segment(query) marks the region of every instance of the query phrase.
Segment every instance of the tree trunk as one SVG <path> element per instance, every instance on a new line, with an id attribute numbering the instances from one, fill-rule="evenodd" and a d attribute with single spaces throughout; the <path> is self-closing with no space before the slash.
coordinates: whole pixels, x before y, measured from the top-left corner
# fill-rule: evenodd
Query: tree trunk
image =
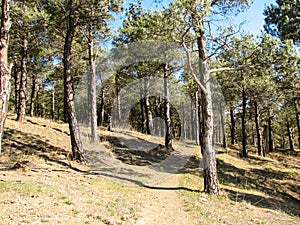
<path id="1" fill-rule="evenodd" d="M 200 122 L 199 117 L 200 119 L 200 115 L 199 108 L 200 110 L 199 103 L 199 91 L 197 90 L 195 94 L 195 118 L 193 119 L 195 126 L 195 137 L 196 145 L 200 145 L 200 139 L 199 141 L 200 134 L 198 133 L 202 132 L 200 130 L 200 125 L 199 127 Z"/>
<path id="2" fill-rule="evenodd" d="M 186 116 L 184 103 L 181 101 L 182 118 L 181 125 L 182 129 L 181 127 L 182 134 L 181 132 L 180 136 L 183 137 L 183 139 L 187 139 L 187 135 L 186 124 Z"/>
<path id="3" fill-rule="evenodd" d="M 93 48 L 94 42 L 93 44 L 92 28 L 93 27 L 89 26 L 88 42 L 89 52 L 89 64 L 90 68 L 89 77 L 90 77 L 89 82 L 90 80 L 89 87 L 90 100 L 89 104 L 90 112 L 91 135 L 91 141 L 95 143 L 98 139 L 97 124 L 97 111 L 96 92 L 96 71 L 94 59 Z"/>
<path id="4" fill-rule="evenodd" d="M 15 105 L 15 110 L 16 114 L 18 112 L 19 102 L 19 94 L 20 84 L 20 80 L 18 68 L 17 61 L 18 60 L 14 59 L 14 69 L 13 71 L 14 79 L 15 93 L 14 91 L 15 97 L 14 95 Z"/>
<path id="5" fill-rule="evenodd" d="M 8 54 L 9 34 L 11 23 L 9 13 L 9 0 L 2 0 L 2 6 L 1 4 L 2 13 L 1 17 L 0 38 L 0 92 L 1 90 L 0 97 L 0 107 L 1 111 L 0 118 L 0 154 L 2 150 L 2 141 L 5 122 L 7 114 L 7 108 L 9 99 L 10 89 L 11 64 L 10 66 L 8 63 Z"/>
<path id="6" fill-rule="evenodd" d="M 27 51 L 27 45 L 28 43 L 26 38 L 24 35 L 23 42 L 22 50 L 21 69 L 21 77 L 20 81 L 19 98 L 19 103 L 17 116 L 17 120 L 21 122 L 24 122 L 25 118 L 26 106 L 26 97 L 27 79 L 27 69 L 26 65 Z"/>
<path id="7" fill-rule="evenodd" d="M 153 125 L 152 114 L 150 109 L 149 96 L 148 92 L 149 88 L 149 82 L 147 77 L 145 77 L 144 80 L 144 92 L 145 108 L 146 124 L 146 132 L 147 134 L 151 134 L 151 130 L 153 129 Z"/>
<path id="8" fill-rule="evenodd" d="M 34 114 L 38 116 L 41 116 L 40 109 L 41 107 L 40 104 L 41 106 L 40 101 L 40 97 L 41 99 L 40 94 L 42 86 L 41 88 L 41 86 L 37 86 L 36 95 L 35 105 L 34 110 Z"/>
<path id="9" fill-rule="evenodd" d="M 290 123 L 288 119 L 287 121 L 287 126 L 288 136 L 289 140 L 290 150 L 293 151 L 295 150 L 294 145 L 293 131 L 290 125 Z"/>
<path id="10" fill-rule="evenodd" d="M 294 106 L 296 121 L 297 125 L 296 123 L 297 126 L 298 136 L 298 149 L 300 149 L 300 119 L 298 107 L 297 100 L 294 100 Z"/>
<path id="11" fill-rule="evenodd" d="M 160 100 L 160 105 L 159 110 L 160 118 L 164 118 L 164 119 L 161 119 L 160 122 L 160 136 L 163 137 L 165 136 L 165 121 L 164 121 L 165 117 L 164 109 L 165 103 L 164 99 L 162 100 Z"/>
<path id="12" fill-rule="evenodd" d="M 101 89 L 100 98 L 100 102 L 99 117 L 99 123 L 100 121 L 99 125 L 101 126 L 104 126 L 104 111 L 105 99 L 103 87 Z"/>
<path id="13" fill-rule="evenodd" d="M 119 123 L 121 120 L 121 101 L 119 93 L 120 91 L 119 75 L 120 74 L 116 73 L 115 78 L 116 91 L 117 107 L 117 117 Z"/>
<path id="14" fill-rule="evenodd" d="M 32 118 L 34 115 L 34 110 L 36 95 L 36 89 L 37 77 L 35 73 L 33 73 L 32 78 L 32 85 L 31 92 L 30 105 L 29 114 Z"/>
<path id="15" fill-rule="evenodd" d="M 269 127 L 266 125 L 264 125 L 263 136 L 263 156 L 266 156 L 264 155 L 269 153 Z"/>
<path id="16" fill-rule="evenodd" d="M 198 54 L 199 60 L 200 82 L 205 90 L 201 90 L 201 116 L 202 122 L 201 126 L 202 130 L 201 139 L 201 151 L 203 152 L 204 180 L 204 192 L 217 196 L 219 195 L 219 188 L 217 171 L 216 154 L 213 148 L 213 121 L 212 100 L 212 96 L 210 84 L 210 74 L 208 66 L 206 51 L 206 45 L 203 30 L 195 30 L 197 36 Z"/>
<path id="17" fill-rule="evenodd" d="M 203 127 L 202 120 L 202 112 L 201 108 L 202 108 L 201 100 L 202 96 L 201 92 L 198 87 L 198 98 L 197 102 L 198 100 L 197 107 L 197 117 L 196 119 L 198 127 L 198 141 L 200 146 L 202 146 L 202 128 L 203 130 L 202 125 Z M 213 140 L 212 143 L 213 145 Z M 202 149 L 201 150 L 202 152 Z"/>
<path id="18" fill-rule="evenodd" d="M 224 117 L 223 113 L 224 114 L 223 110 L 222 103 L 220 103 L 220 118 L 221 122 L 220 120 L 221 124 L 222 136 L 223 141 L 222 139 L 222 146 L 223 148 L 227 148 L 226 134 L 225 125 Z"/>
<path id="19" fill-rule="evenodd" d="M 173 148 L 172 147 L 172 140 L 171 121 L 170 111 L 169 92 L 168 81 L 169 71 L 168 64 L 165 64 L 164 71 L 164 89 L 165 107 L 165 128 L 166 126 L 165 133 L 165 147 L 169 149 Z"/>
<path id="20" fill-rule="evenodd" d="M 260 125 L 260 114 L 257 103 L 258 102 L 254 101 L 255 113 L 255 123 L 256 127 L 257 143 L 258 155 L 262 155 L 262 153 L 264 157 L 265 156 L 262 146 L 261 130 Z"/>
<path id="21" fill-rule="evenodd" d="M 231 123 L 230 127 L 231 139 L 231 144 L 234 145 L 235 143 L 235 123 L 234 112 L 233 105 L 230 105 L 230 125 Z"/>
<path id="22" fill-rule="evenodd" d="M 53 81 L 51 81 L 51 119 L 54 120 L 55 118 L 55 82 Z"/>
<path id="23" fill-rule="evenodd" d="M 273 117 L 269 116 L 268 121 L 268 128 L 269 134 L 268 132 L 269 138 L 269 152 L 273 152 L 274 148 L 273 134 L 272 123 L 272 118 Z"/>
<path id="24" fill-rule="evenodd" d="M 146 133 L 146 123 L 147 123 L 146 119 L 145 104 L 144 91 L 144 87 L 141 82 L 140 91 L 140 101 L 141 117 L 141 126 L 142 124 L 141 131 L 142 133 Z"/>
<path id="25" fill-rule="evenodd" d="M 248 157 L 247 140 L 246 123 L 246 93 L 244 85 L 246 85 L 243 83 L 242 96 L 242 129 L 242 149 L 241 156 L 244 157 Z M 244 82 L 245 82 L 242 70 L 241 72 L 242 78 L 243 82 Z"/>
<path id="26" fill-rule="evenodd" d="M 75 21 L 73 13 L 74 13 L 74 4 L 73 0 L 69 0 L 69 14 L 67 20 L 68 26 L 65 38 L 63 64 L 64 62 L 64 98 L 66 113 L 69 125 L 72 149 L 73 159 L 78 160 L 82 162 L 85 161 L 82 145 L 80 137 L 80 133 L 77 121 L 75 112 L 74 99 L 73 87 L 72 66 L 72 56 L 71 51 L 72 47 L 72 43 L 75 31 Z"/>
<path id="27" fill-rule="evenodd" d="M 154 119 L 154 131 L 155 135 L 159 136 L 160 134 L 160 121 L 162 120 L 160 112 L 161 102 L 160 97 L 156 96 L 158 97 L 155 97 L 155 117 L 160 118 L 160 120 L 156 119 L 155 121 Z"/>
<path id="28" fill-rule="evenodd" d="M 194 119 L 194 109 L 193 105 L 194 106 L 193 100 L 191 97 L 190 108 L 191 113 L 190 122 L 191 122 L 190 127 L 191 127 L 190 130 L 190 139 L 193 140 L 195 139 L 195 129 L 194 124 L 195 126 Z"/>

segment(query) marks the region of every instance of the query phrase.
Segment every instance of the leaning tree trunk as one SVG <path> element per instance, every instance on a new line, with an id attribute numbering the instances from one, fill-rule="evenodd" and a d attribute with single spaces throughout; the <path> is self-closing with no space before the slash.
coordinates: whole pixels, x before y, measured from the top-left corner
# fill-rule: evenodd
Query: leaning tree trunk
<path id="1" fill-rule="evenodd" d="M 25 118 L 26 106 L 26 97 L 27 79 L 27 68 L 26 64 L 27 52 L 27 46 L 28 42 L 26 38 L 26 36 L 24 36 L 23 41 L 22 51 L 21 68 L 21 77 L 20 81 L 19 98 L 19 103 L 17 115 L 17 120 L 21 122 L 24 122 Z"/>
<path id="2" fill-rule="evenodd" d="M 164 69 L 164 88 L 165 106 L 165 129 L 165 147 L 169 149 L 173 148 L 172 147 L 172 136 L 171 123 L 170 108 L 169 95 L 168 76 L 169 70 L 168 65 L 166 62 Z"/>
<path id="3" fill-rule="evenodd" d="M 75 111 L 74 98 L 73 87 L 72 66 L 71 61 L 72 63 L 72 56 L 71 51 L 72 47 L 72 43 L 75 32 L 75 22 L 73 12 L 74 14 L 74 2 L 71 0 L 69 2 L 69 7 L 68 26 L 65 38 L 63 64 L 64 62 L 64 98 L 66 114 L 69 125 L 70 134 L 72 149 L 73 159 L 78 160 L 82 162 L 85 161 L 82 145 L 80 137 L 80 133 L 76 117 Z"/>
<path id="4" fill-rule="evenodd" d="M 11 66 L 8 62 L 8 52 L 9 36 L 9 32 L 11 25 L 11 23 L 9 13 L 9 0 L 2 0 L 2 6 L 1 4 L 2 13 L 1 17 L 0 38 L 0 92 L 0 111 L 1 109 L 0 116 L 0 154 L 2 150 L 1 145 L 2 147 L 2 141 L 4 126 L 7 114 L 7 109 L 10 91 L 10 86 Z"/>

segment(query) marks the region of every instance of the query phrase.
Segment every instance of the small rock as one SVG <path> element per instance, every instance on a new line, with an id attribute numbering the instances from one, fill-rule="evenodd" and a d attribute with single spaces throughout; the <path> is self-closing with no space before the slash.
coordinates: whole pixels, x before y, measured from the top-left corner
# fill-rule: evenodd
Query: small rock
<path id="1" fill-rule="evenodd" d="M 115 225 L 115 220 L 112 218 L 106 218 L 108 219 L 104 219 L 102 222 L 108 225 Z"/>
<path id="2" fill-rule="evenodd" d="M 207 199 L 202 197 L 201 198 L 200 196 L 199 201 L 203 202 L 207 202 Z"/>
<path id="3" fill-rule="evenodd" d="M 128 220 L 130 219 L 130 215 L 126 214 L 125 214 L 121 216 L 121 220 L 123 221 Z"/>

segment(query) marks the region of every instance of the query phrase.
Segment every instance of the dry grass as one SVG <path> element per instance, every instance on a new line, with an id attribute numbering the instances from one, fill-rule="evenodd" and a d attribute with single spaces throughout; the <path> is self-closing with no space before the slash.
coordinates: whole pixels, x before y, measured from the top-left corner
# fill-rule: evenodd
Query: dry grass
<path id="1" fill-rule="evenodd" d="M 286 159 L 281 153 L 274 153 L 265 158 L 260 158 L 251 153 L 249 159 L 242 159 L 238 157 L 238 149 L 230 149 L 224 150 L 220 149 L 218 156 L 217 154 L 221 197 L 213 198 L 208 196 L 203 193 L 186 191 L 181 192 L 183 196 L 186 200 L 187 208 L 191 209 L 196 215 L 201 224 L 276 224 L 280 225 L 285 224 L 300 224 L 300 190 L 300 175 L 299 164 L 300 160 L 299 155 L 293 157 L 288 166 L 284 163 Z M 184 175 L 182 185 L 195 189 L 198 185 L 203 183 L 203 179 L 194 174 L 189 173 Z M 286 158 L 292 158 L 288 154 Z"/>
<path id="2" fill-rule="evenodd" d="M 67 125 L 40 118 L 29 118 L 23 125 L 14 120 L 14 115 L 9 115 L 3 142 L 3 152 L 0 156 L 0 218 L 1 224 L 135 224 L 140 218 L 140 212 L 147 206 L 158 200 L 151 197 L 150 190 L 144 187 L 128 187 L 102 176 L 89 173 L 89 167 L 68 160 L 70 145 Z M 234 146 L 228 150 L 220 149 L 218 156 L 219 179 L 221 190 L 221 196 L 216 198 L 208 196 L 201 192 L 203 180 L 199 174 L 199 154 L 191 158 L 187 165 L 180 172 L 182 173 L 180 186 L 174 186 L 174 194 L 179 192 L 186 205 L 179 205 L 199 222 L 194 224 L 300 224 L 299 214 L 300 210 L 300 167 L 300 160 L 299 153 L 277 152 L 271 154 L 265 158 L 260 158 L 251 153 L 249 159 L 241 159 L 238 155 L 239 146 Z M 114 133 L 99 129 L 104 144 L 112 150 L 116 147 L 111 138 Z M 162 138 L 154 139 L 138 133 L 132 133 L 138 138 L 161 144 Z M 14 167 L 15 163 L 28 161 L 25 166 L 18 169 Z M 165 193 L 163 189 L 158 191 L 160 197 L 170 193 L 170 189 Z M 162 205 L 163 210 L 167 213 L 167 205 Z M 147 211 L 142 214 L 147 215 Z M 182 224 L 178 222 L 172 224 Z"/>
<path id="3" fill-rule="evenodd" d="M 37 118 L 30 118 L 25 123 L 21 124 L 12 119 L 13 115 L 10 115 L 6 123 L 6 127 L 5 136 L 3 142 L 3 153 L 0 157 L 0 209 L 0 218 L 1 224 L 133 224 L 137 217 L 137 212 L 140 211 L 140 200 L 139 193 L 133 188 L 125 187 L 119 183 L 115 183 L 106 178 L 82 172 L 75 171 L 69 167 L 70 165 L 80 171 L 86 171 L 87 167 L 68 160 L 66 156 L 70 153 L 69 138 L 67 133 L 68 127 L 64 124 L 59 124 L 48 120 Z M 15 162 L 29 161 L 26 166 L 19 169 L 14 168 Z"/>

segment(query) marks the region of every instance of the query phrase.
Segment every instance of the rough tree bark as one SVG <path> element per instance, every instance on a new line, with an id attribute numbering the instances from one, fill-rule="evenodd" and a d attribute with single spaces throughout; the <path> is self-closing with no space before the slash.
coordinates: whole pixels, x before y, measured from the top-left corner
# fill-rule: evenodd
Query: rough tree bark
<path id="1" fill-rule="evenodd" d="M 273 133 L 272 122 L 272 117 L 273 116 L 269 115 L 268 122 L 268 128 L 269 134 L 268 132 L 269 138 L 269 152 L 272 152 L 274 149 Z"/>
<path id="2" fill-rule="evenodd" d="M 54 120 L 55 118 L 55 82 L 53 81 L 51 81 L 51 119 Z"/>
<path id="3" fill-rule="evenodd" d="M 230 128 L 231 144 L 234 145 L 235 143 L 235 125 L 234 110 L 233 105 L 230 105 L 230 125 L 231 123 Z"/>
<path id="4" fill-rule="evenodd" d="M 204 21 L 199 21 L 196 16 L 197 12 L 192 12 L 192 26 L 194 30 L 196 37 L 199 71 L 199 79 L 193 68 L 192 63 L 190 52 L 186 44 L 185 37 L 186 36 L 182 36 L 181 43 L 186 53 L 187 59 L 187 65 L 192 76 L 197 85 L 201 91 L 201 131 L 201 150 L 203 153 L 203 159 L 204 191 L 212 195 L 217 196 L 219 195 L 219 185 L 217 171 L 216 154 L 213 148 L 213 121 L 212 100 L 212 96 L 210 84 L 210 72 L 208 64 L 208 59 L 206 49 L 206 44 L 204 30 Z"/>
<path id="5" fill-rule="evenodd" d="M 37 79 L 37 75 L 34 73 L 33 72 L 32 79 L 32 85 L 31 90 L 30 105 L 29 114 L 32 118 L 34 114 L 34 112 L 36 95 Z"/>
<path id="6" fill-rule="evenodd" d="M 149 94 L 148 92 L 149 88 L 149 81 L 147 75 L 144 79 L 144 100 L 145 106 L 144 104 L 145 109 L 146 123 L 146 132 L 147 134 L 151 134 L 151 129 L 152 131 L 153 127 L 152 113 L 150 109 Z"/>
<path id="7" fill-rule="evenodd" d="M 297 126 L 298 136 L 298 149 L 300 149 L 300 119 L 298 105 L 299 105 L 297 99 L 295 99 L 294 102 L 294 106 L 296 121 L 297 125 L 296 123 Z"/>
<path id="8" fill-rule="evenodd" d="M 172 147 L 172 138 L 171 121 L 170 111 L 169 92 L 168 80 L 169 72 L 169 67 L 167 63 L 166 62 L 164 69 L 164 91 L 165 109 L 165 146 L 166 148 L 171 149 Z"/>
<path id="9" fill-rule="evenodd" d="M 0 154 L 2 150 L 1 145 L 2 147 L 2 141 L 4 126 L 7 114 L 7 109 L 10 91 L 10 86 L 11 66 L 8 62 L 8 51 L 9 37 L 9 33 L 11 25 L 11 22 L 9 14 L 9 0 L 2 0 L 1 10 L 2 12 L 1 16 L 0 39 L 0 95 L 0 111 L 1 109 L 0 118 Z"/>
<path id="10" fill-rule="evenodd" d="M 196 145 L 200 145 L 200 139 L 199 141 L 200 134 L 199 136 L 200 130 L 200 125 L 199 127 L 200 122 L 199 117 L 200 117 L 199 106 L 199 92 L 198 89 L 195 93 L 195 119 L 194 117 L 192 121 L 194 121 L 195 127 L 195 139 Z"/>
<path id="11" fill-rule="evenodd" d="M 194 124 L 195 126 L 194 119 L 194 105 L 193 100 L 191 97 L 190 108 L 191 114 L 190 123 L 191 121 L 190 128 L 190 139 L 193 140 L 194 140 L 195 136 L 195 129 Z"/>
<path id="12" fill-rule="evenodd" d="M 69 0 L 68 4 L 69 8 L 67 22 L 67 30 L 65 38 L 64 49 L 63 59 L 64 69 L 64 99 L 65 105 L 66 115 L 69 125 L 72 149 L 72 154 L 73 159 L 83 162 L 85 161 L 82 145 L 80 137 L 80 133 L 76 117 L 75 111 L 74 98 L 73 87 L 72 64 L 72 42 L 74 37 L 76 25 L 75 24 L 74 12 L 75 8 L 73 0 Z"/>

